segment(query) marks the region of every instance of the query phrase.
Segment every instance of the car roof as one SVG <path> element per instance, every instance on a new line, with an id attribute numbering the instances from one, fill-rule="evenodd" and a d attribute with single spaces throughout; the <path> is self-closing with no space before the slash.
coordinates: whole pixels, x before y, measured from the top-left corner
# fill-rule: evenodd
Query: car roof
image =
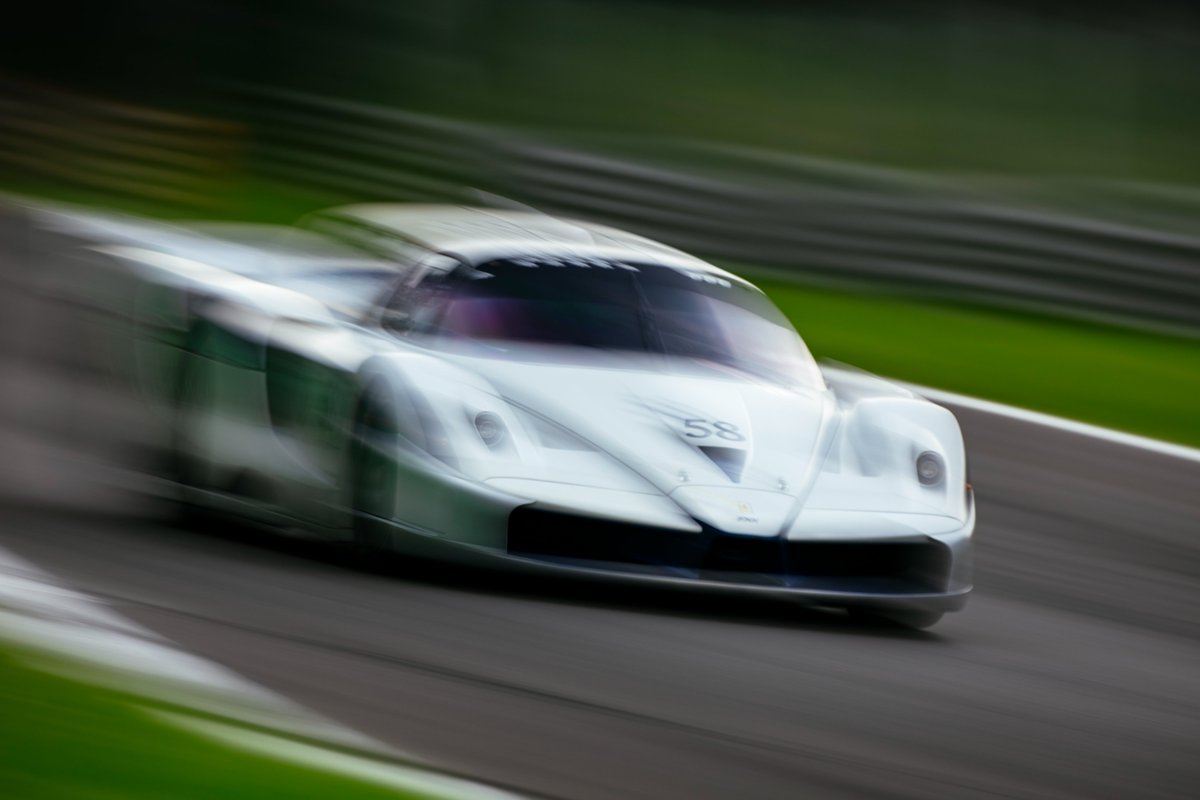
<path id="1" fill-rule="evenodd" d="M 448 205 L 395 204 L 380 203 L 345 206 L 328 210 L 321 215 L 351 220 L 390 231 L 431 250 L 450 253 L 484 253 L 493 249 L 497 254 L 523 250 L 572 253 L 591 250 L 624 253 L 626 257 L 677 265 L 747 283 L 742 279 L 680 250 L 636 234 L 607 226 L 576 220 L 559 218 L 536 212 Z"/>

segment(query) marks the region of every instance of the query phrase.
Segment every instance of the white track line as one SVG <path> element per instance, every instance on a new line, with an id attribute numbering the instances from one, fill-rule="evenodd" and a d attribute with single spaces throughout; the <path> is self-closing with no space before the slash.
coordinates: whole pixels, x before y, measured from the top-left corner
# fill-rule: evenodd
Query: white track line
<path id="1" fill-rule="evenodd" d="M 513 800 L 516 795 L 466 780 L 398 763 L 390 759 L 412 760 L 394 749 L 313 712 L 211 661 L 186 652 L 169 640 L 117 614 L 99 600 L 69 588 L 29 562 L 0 547 L 0 640 L 14 641 L 36 654 L 32 666 L 76 680 L 104 686 L 170 705 L 178 711 L 142 709 L 158 718 L 237 748 L 334 772 L 372 783 L 426 793 L 433 797 Z M 198 711 L 225 721 L 205 720 L 188 712 Z"/>
<path id="2" fill-rule="evenodd" d="M 333 773 L 408 793 L 416 793 L 434 798 L 470 798 L 474 800 L 514 800 L 514 794 L 457 778 L 407 767 L 399 768 L 393 764 L 292 740 L 250 729 L 168 712 L 151 710 L 150 714 L 155 718 L 241 750 L 252 752 L 265 757 L 296 764 L 302 767 Z"/>

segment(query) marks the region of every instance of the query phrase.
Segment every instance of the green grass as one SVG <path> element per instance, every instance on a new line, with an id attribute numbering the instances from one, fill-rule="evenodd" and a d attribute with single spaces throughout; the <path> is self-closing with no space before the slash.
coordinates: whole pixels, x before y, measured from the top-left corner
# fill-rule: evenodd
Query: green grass
<path id="1" fill-rule="evenodd" d="M 136 698 L 29 669 L 8 653 L 0 651 L 0 796 L 16 800 L 85 798 L 130 800 L 170 798 L 181 800 L 237 800 L 241 798 L 347 798 L 363 800 L 417 796 L 239 751 L 162 724 L 140 709 Z"/>
<path id="2" fill-rule="evenodd" d="M 875 373 L 1171 441 L 1200 446 L 1200 340 L 1170 336 L 1028 314 L 991 310 L 955 304 L 807 288 L 776 281 L 758 282 L 800 330 L 814 355 L 848 363 Z"/>

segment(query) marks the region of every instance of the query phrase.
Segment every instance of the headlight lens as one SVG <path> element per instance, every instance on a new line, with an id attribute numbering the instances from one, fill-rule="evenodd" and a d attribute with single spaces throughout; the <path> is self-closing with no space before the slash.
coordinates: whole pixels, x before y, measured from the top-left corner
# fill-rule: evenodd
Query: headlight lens
<path id="1" fill-rule="evenodd" d="M 492 412 L 484 411 L 477 414 L 474 419 L 474 426 L 481 440 L 490 448 L 498 447 L 504 440 L 506 435 L 506 429 L 503 422 L 499 416 Z"/>
<path id="2" fill-rule="evenodd" d="M 940 456 L 930 451 L 925 451 L 916 458 L 916 471 L 919 484 L 926 486 L 937 486 L 943 481 L 945 471 L 943 462 Z"/>

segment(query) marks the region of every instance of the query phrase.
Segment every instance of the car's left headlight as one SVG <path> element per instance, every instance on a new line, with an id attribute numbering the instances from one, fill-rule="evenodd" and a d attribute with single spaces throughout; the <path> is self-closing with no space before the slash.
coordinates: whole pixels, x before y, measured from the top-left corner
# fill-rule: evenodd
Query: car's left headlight
<path id="1" fill-rule="evenodd" d="M 502 444 L 507 436 L 507 428 L 499 415 L 490 411 L 481 411 L 474 416 L 473 422 L 475 430 L 479 437 L 489 448 L 494 449 Z"/>
<path id="2" fill-rule="evenodd" d="M 940 455 L 931 451 L 924 451 L 917 458 L 915 464 L 917 479 L 921 485 L 931 487 L 940 485 L 944 481 L 945 471 L 945 465 Z"/>

